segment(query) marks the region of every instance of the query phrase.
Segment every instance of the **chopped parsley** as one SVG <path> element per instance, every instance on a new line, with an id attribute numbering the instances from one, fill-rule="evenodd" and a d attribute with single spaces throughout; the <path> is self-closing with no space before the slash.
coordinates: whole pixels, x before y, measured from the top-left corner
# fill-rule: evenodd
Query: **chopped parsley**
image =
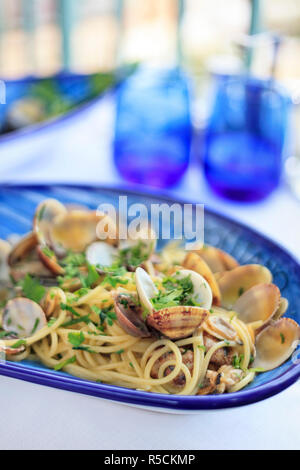
<path id="1" fill-rule="evenodd" d="M 55 257 L 55 253 L 46 245 L 42 247 L 42 252 L 49 258 L 53 258 Z"/>
<path id="2" fill-rule="evenodd" d="M 81 275 L 80 274 L 80 279 L 82 284 L 84 288 L 89 288 L 93 286 L 99 279 L 100 277 L 96 269 L 96 266 L 89 264 L 87 265 L 88 269 L 88 275 L 85 277 Z"/>
<path id="3" fill-rule="evenodd" d="M 37 318 L 34 324 L 33 328 L 31 332 L 32 335 L 35 333 L 39 324 L 40 320 L 41 319 Z"/>
<path id="4" fill-rule="evenodd" d="M 118 284 L 125 285 L 128 283 L 128 279 L 125 279 L 121 277 L 125 275 L 127 271 L 124 267 L 108 267 L 110 268 L 106 268 L 105 273 L 107 270 L 107 274 L 102 282 L 102 284 L 109 284 L 113 287 L 116 287 Z"/>
<path id="5" fill-rule="evenodd" d="M 116 351 L 116 354 L 122 354 L 124 351 L 124 349 L 119 349 L 121 350 Z"/>
<path id="6" fill-rule="evenodd" d="M 135 246 L 126 248 L 122 250 L 120 250 L 119 255 L 119 259 L 120 265 L 133 267 L 137 267 L 139 266 L 148 259 L 151 253 L 153 246 L 151 242 L 150 246 L 142 241 L 139 241 Z"/>
<path id="7" fill-rule="evenodd" d="M 59 275 L 58 280 L 61 286 L 65 281 L 78 277 L 80 277 L 80 267 L 85 266 L 86 264 L 86 259 L 85 254 L 81 253 L 74 253 L 70 251 L 65 258 L 62 259 L 60 264 L 64 267 L 65 272 L 64 276 L 60 276 Z"/>
<path id="8" fill-rule="evenodd" d="M 117 317 L 115 313 L 110 307 L 101 309 L 100 308 L 96 306 L 92 306 L 92 308 L 93 312 L 100 316 L 100 321 L 102 326 L 105 321 L 106 321 L 109 326 L 112 326 L 114 321 Z"/>
<path id="9" fill-rule="evenodd" d="M 206 353 L 207 350 L 205 346 L 203 345 L 198 345 L 198 348 L 202 350 Z"/>
<path id="10" fill-rule="evenodd" d="M 14 333 L 10 332 L 9 332 L 4 331 L 0 332 L 0 339 L 5 337 L 8 336 L 12 335 Z"/>
<path id="11" fill-rule="evenodd" d="M 239 355 L 241 356 L 235 355 L 233 359 L 232 364 L 235 369 L 242 369 L 242 366 L 241 365 L 244 359 L 244 355 L 243 354 Z"/>
<path id="12" fill-rule="evenodd" d="M 25 297 L 37 303 L 41 301 L 44 296 L 46 292 L 46 290 L 44 286 L 40 285 L 39 281 L 33 278 L 28 274 L 27 273 L 25 277 L 21 282 L 20 280 L 20 285 L 23 291 Z"/>
<path id="13" fill-rule="evenodd" d="M 83 346 L 82 343 L 84 342 L 85 338 L 83 332 L 81 331 L 82 332 L 70 333 L 68 335 L 68 339 L 70 343 L 73 347 L 71 348 L 74 350 L 80 350 L 94 353 L 96 352 L 92 350 L 87 346 Z"/>
<path id="14" fill-rule="evenodd" d="M 246 290 L 242 287 L 240 287 L 238 293 L 239 298 L 245 291 Z"/>
<path id="15" fill-rule="evenodd" d="M 79 298 L 86 295 L 90 292 L 90 289 L 83 287 L 79 289 L 72 294 Z"/>
<path id="16" fill-rule="evenodd" d="M 86 258 L 84 253 L 74 253 L 70 251 L 69 252 L 65 258 L 63 258 L 62 263 L 64 265 L 67 267 L 67 266 L 78 267 L 85 265 L 86 261 Z"/>
<path id="17" fill-rule="evenodd" d="M 70 320 L 64 323 L 62 326 L 63 327 L 73 326 L 74 325 L 82 322 L 88 324 L 90 321 L 90 316 L 88 315 L 84 316 L 82 316 L 82 317 Z"/>
<path id="18" fill-rule="evenodd" d="M 16 349 L 23 345 L 26 345 L 26 340 L 19 340 L 11 346 L 11 348 Z"/>
<path id="19" fill-rule="evenodd" d="M 54 368 L 55 371 L 59 371 L 60 370 L 66 366 L 75 362 L 76 360 L 76 356 L 74 356 L 56 365 Z"/>
<path id="20" fill-rule="evenodd" d="M 284 337 L 283 333 L 280 333 L 281 340 L 281 344 L 284 344 L 285 342 L 285 335 Z"/>
<path id="21" fill-rule="evenodd" d="M 85 338 L 83 332 L 81 331 L 82 332 L 70 333 L 68 335 L 68 341 L 76 348 L 77 348 L 84 342 Z"/>
<path id="22" fill-rule="evenodd" d="M 75 309 L 68 305 L 63 303 L 61 303 L 60 306 L 62 310 L 66 310 L 73 314 L 74 316 L 78 317 L 81 315 L 77 313 Z"/>
<path id="23" fill-rule="evenodd" d="M 189 275 L 182 279 L 178 279 L 171 277 L 166 277 L 163 282 L 164 291 L 160 291 L 156 296 L 151 299 L 154 309 L 159 310 L 168 307 L 180 305 L 191 306 L 200 306 L 201 304 L 197 303 L 194 298 L 194 287 Z"/>
<path id="24" fill-rule="evenodd" d="M 57 318 L 52 317 L 47 324 L 48 327 L 50 327 L 54 325 L 56 323 L 57 319 Z"/>

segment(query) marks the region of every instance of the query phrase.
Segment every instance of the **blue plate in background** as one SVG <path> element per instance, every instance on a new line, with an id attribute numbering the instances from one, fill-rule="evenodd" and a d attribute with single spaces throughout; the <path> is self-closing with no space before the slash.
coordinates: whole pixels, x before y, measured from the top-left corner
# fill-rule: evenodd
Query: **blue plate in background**
<path id="1" fill-rule="evenodd" d="M 121 387 L 91 382 L 74 377 L 62 372 L 56 372 L 34 362 L 24 361 L 20 363 L 0 363 L 0 374 L 36 383 L 107 399 L 125 404 L 167 412 L 196 412 L 203 409 L 215 409 L 239 406 L 256 402 L 277 394 L 295 382 L 300 376 L 300 362 L 290 360 L 277 369 L 258 375 L 254 381 L 242 391 L 231 394 L 200 396 L 183 396 L 156 394 L 128 389 Z M 274 282 L 289 301 L 288 316 L 300 322 L 300 266 L 286 251 L 270 240 L 241 224 L 206 209 L 205 214 L 205 242 L 219 247 L 229 252 L 242 264 L 257 263 L 267 266 L 273 274 Z M 48 197 L 54 197 L 65 203 L 81 203 L 93 208 L 104 202 L 117 205 L 119 194 L 128 195 L 128 204 L 141 202 L 148 207 L 153 203 L 183 204 L 185 202 L 166 198 L 119 189 L 63 186 L 23 187 L 8 187 L 0 188 L 0 237 L 5 238 L 13 233 L 23 234 L 31 229 L 33 214 L 38 203 Z"/>

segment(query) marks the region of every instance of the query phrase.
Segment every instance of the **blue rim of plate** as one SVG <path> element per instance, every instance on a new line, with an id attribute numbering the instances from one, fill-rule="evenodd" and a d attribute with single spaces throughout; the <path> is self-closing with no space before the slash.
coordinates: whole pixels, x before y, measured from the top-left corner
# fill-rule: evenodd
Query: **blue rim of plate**
<path id="1" fill-rule="evenodd" d="M 300 364 L 293 364 L 285 371 L 277 377 L 266 383 L 251 389 L 247 389 L 237 392 L 220 395 L 192 396 L 167 395 L 140 391 L 112 385 L 91 382 L 65 374 L 59 375 L 54 375 L 53 371 L 45 369 L 34 369 L 25 364 L 8 362 L 0 364 L 0 375 L 6 376 L 30 382 L 101 398 L 125 404 L 162 410 L 189 411 L 229 408 L 255 403 L 280 393 L 298 380 L 300 376 Z M 141 197 L 145 196 L 160 200 L 160 202 L 185 204 L 192 202 L 173 197 L 167 194 L 162 194 L 155 190 L 141 191 L 120 186 L 60 185 L 9 185 L 2 185 L 1 189 L 29 190 L 51 188 L 79 189 L 89 191 L 93 190 L 100 191 L 123 192 Z M 211 209 L 205 209 L 207 213 L 222 220 L 231 222 L 238 227 L 249 232 L 255 238 L 264 242 L 269 248 L 282 254 L 292 262 L 300 279 L 300 266 L 298 262 L 288 251 L 267 237 L 241 223 L 236 221 L 230 217 L 224 216 Z"/>

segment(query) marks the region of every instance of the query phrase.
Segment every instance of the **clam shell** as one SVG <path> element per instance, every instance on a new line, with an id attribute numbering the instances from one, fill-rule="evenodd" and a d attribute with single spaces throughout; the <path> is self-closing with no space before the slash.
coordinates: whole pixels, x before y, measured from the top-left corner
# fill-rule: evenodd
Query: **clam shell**
<path id="1" fill-rule="evenodd" d="M 88 246 L 99 238 L 104 238 L 105 229 L 113 225 L 113 230 L 115 234 L 115 226 L 109 217 L 105 213 L 101 214 L 95 211 L 91 211 L 73 210 L 56 218 L 52 227 L 51 236 L 54 251 L 66 251 L 70 250 L 74 252 L 84 252 Z M 116 239 L 111 238 L 108 236 L 105 240 L 107 243 L 114 244 L 116 243 Z M 100 230 L 99 225 L 102 221 L 104 228 Z"/>
<path id="2" fill-rule="evenodd" d="M 8 261 L 8 257 L 11 251 L 11 246 L 7 241 L 0 239 L 0 282 L 7 282 L 10 280 L 9 271 Z"/>
<path id="3" fill-rule="evenodd" d="M 17 263 L 22 260 L 31 252 L 32 252 L 37 245 L 38 244 L 38 240 L 36 235 L 34 232 L 30 232 L 21 239 L 13 248 L 8 257 L 8 263 L 11 267 Z"/>
<path id="4" fill-rule="evenodd" d="M 230 255 L 224 251 L 218 248 L 212 246 L 205 245 L 201 249 L 195 250 L 207 264 L 210 268 L 213 273 L 222 272 L 230 270 L 235 268 L 239 266 L 239 263 Z"/>
<path id="5" fill-rule="evenodd" d="M 17 334 L 19 338 L 25 338 L 30 336 L 34 333 L 38 331 L 46 325 L 46 317 L 41 307 L 30 299 L 19 297 L 8 301 L 4 309 L 2 320 L 2 325 L 4 330 L 9 332 L 11 331 Z"/>
<path id="6" fill-rule="evenodd" d="M 281 318 L 286 312 L 288 308 L 289 304 L 288 300 L 287 299 L 282 297 L 280 300 L 278 309 L 275 313 L 273 317 L 274 320 L 277 319 Z"/>
<path id="7" fill-rule="evenodd" d="M 156 311 L 155 311 L 148 315 L 146 320 L 147 324 L 167 337 L 173 340 L 184 338 L 191 336 L 196 329 L 205 321 L 209 314 L 208 310 L 198 307 L 175 306 Z"/>
<path id="8" fill-rule="evenodd" d="M 115 262 L 118 252 L 117 248 L 105 242 L 101 241 L 97 241 L 88 246 L 86 253 L 86 258 L 89 263 L 93 265 L 99 265 L 107 267 L 111 266 Z"/>
<path id="9" fill-rule="evenodd" d="M 53 274 L 58 275 L 62 275 L 66 272 L 65 271 L 59 264 L 57 258 L 55 254 L 48 254 L 47 251 L 44 251 L 45 246 L 38 246 L 37 249 L 37 253 L 40 259 L 44 266 L 50 270 Z"/>
<path id="10" fill-rule="evenodd" d="M 54 250 L 57 251 L 57 248 L 66 252 L 70 250 L 74 252 L 81 252 L 85 250 L 85 248 L 97 239 L 96 232 L 97 224 L 100 220 L 96 214 L 96 212 L 76 211 L 71 211 L 56 218 L 55 222 L 52 227 L 51 236 Z"/>
<path id="11" fill-rule="evenodd" d="M 131 298 L 125 295 L 120 294 L 114 297 L 114 306 L 117 317 L 119 322 L 121 326 L 126 332 L 132 336 L 137 337 L 148 337 L 151 335 L 145 323 L 142 319 L 142 314 L 141 309 L 137 309 L 133 302 Z M 127 307 L 120 301 L 127 298 Z"/>
<path id="12" fill-rule="evenodd" d="M 53 275 L 47 267 L 39 260 L 26 260 L 16 264 L 10 270 L 10 274 L 16 283 L 17 282 L 24 278 L 28 273 L 29 275 L 39 277 L 41 282 L 46 280 L 54 279 Z"/>
<path id="13" fill-rule="evenodd" d="M 48 245 L 49 247 L 54 248 L 52 239 L 51 234 L 53 225 L 56 218 L 67 213 L 67 208 L 56 199 L 46 199 L 39 204 L 36 210 L 35 215 L 33 221 L 33 230 L 37 237 L 39 243 Z"/>
<path id="14" fill-rule="evenodd" d="M 158 294 L 158 290 L 155 285 L 151 278 L 146 271 L 142 268 L 138 267 L 135 272 L 135 276 L 136 286 L 139 298 L 142 305 L 146 310 L 148 312 L 152 312 L 154 309 L 150 299 L 154 297 Z"/>
<path id="15" fill-rule="evenodd" d="M 239 318 L 245 323 L 252 323 L 261 320 L 264 324 L 270 320 L 275 314 L 279 307 L 281 294 L 277 286 L 273 284 L 257 284 L 245 292 L 235 303 L 233 307 L 233 310 L 238 313 Z"/>
<path id="16" fill-rule="evenodd" d="M 239 266 L 232 270 L 220 274 L 218 278 L 218 284 L 220 289 L 222 301 L 221 299 L 222 306 L 228 309 L 231 309 L 240 296 L 249 289 L 257 284 L 268 283 L 272 283 L 272 274 L 266 267 L 256 264 Z"/>
<path id="17" fill-rule="evenodd" d="M 197 303 L 201 304 L 201 308 L 209 310 L 212 305 L 212 292 L 210 287 L 208 283 L 203 276 L 196 272 L 191 270 L 185 269 L 181 269 L 173 276 L 177 279 L 181 279 L 189 277 L 193 285 L 194 290 L 193 295 L 193 300 Z"/>
<path id="18" fill-rule="evenodd" d="M 221 302 L 221 295 L 219 287 L 217 282 L 210 268 L 204 260 L 196 253 L 192 252 L 187 254 L 185 258 L 183 263 L 183 267 L 196 272 L 202 276 L 206 280 L 210 287 L 213 295 L 213 305 L 219 306 Z"/>
<path id="19" fill-rule="evenodd" d="M 229 322 L 220 316 L 210 315 L 206 321 L 204 326 L 207 326 L 206 330 L 212 335 L 220 339 L 224 339 L 226 340 L 240 342 L 236 331 Z"/>
<path id="20" fill-rule="evenodd" d="M 267 371 L 277 368 L 289 358 L 298 346 L 300 337 L 300 327 L 295 321 L 289 318 L 282 318 L 269 324 L 257 335 L 255 344 L 256 348 L 256 357 L 252 365 L 253 368 L 261 368 Z"/>

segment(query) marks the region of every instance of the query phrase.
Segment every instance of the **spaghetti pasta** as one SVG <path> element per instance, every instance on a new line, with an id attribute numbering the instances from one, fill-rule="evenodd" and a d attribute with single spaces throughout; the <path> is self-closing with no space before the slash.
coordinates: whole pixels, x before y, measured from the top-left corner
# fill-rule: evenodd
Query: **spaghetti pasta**
<path id="1" fill-rule="evenodd" d="M 183 250 L 173 243 L 168 246 L 159 255 L 159 262 L 153 263 L 151 250 L 146 256 L 134 246 L 135 252 L 130 261 L 128 249 L 112 266 L 93 265 L 89 263 L 84 252 L 76 253 L 68 251 L 64 259 L 58 259 L 52 247 L 41 245 L 38 237 L 35 244 L 31 239 L 30 252 L 26 252 L 22 260 L 34 259 L 37 245 L 51 261 L 51 265 L 42 257 L 34 263 L 44 263 L 41 272 L 50 266 L 49 279 L 53 285 L 47 288 L 43 286 L 43 276 L 29 273 L 8 290 L 8 297 L 13 293 L 13 299 L 7 302 L 2 311 L 1 348 L 6 352 L 8 360 L 21 361 L 25 359 L 36 360 L 57 371 L 61 370 L 81 378 L 156 393 L 190 395 L 213 393 L 236 392 L 250 383 L 259 370 L 251 368 L 256 353 L 255 336 L 257 331 L 269 324 L 257 318 L 247 325 L 241 313 L 217 305 L 211 305 L 212 299 L 211 289 L 195 265 L 193 272 L 185 269 L 185 255 Z M 148 277 L 148 293 L 153 282 L 152 294 L 145 305 L 153 306 L 153 313 L 143 309 L 143 296 L 137 286 L 136 278 L 139 272 L 136 266 L 144 266 Z M 21 334 L 27 316 L 41 311 L 30 334 Z M 14 317 L 9 319 L 13 306 L 14 298 L 27 298 L 22 312 L 14 310 Z M 28 299 L 41 307 L 27 312 Z M 15 278 L 19 267 L 18 262 L 10 267 Z M 214 282 L 229 275 L 230 271 L 215 276 Z M 210 261 L 208 256 L 201 260 L 201 266 Z M 243 291 L 234 287 L 238 292 L 235 297 L 241 297 Z M 59 265 L 60 277 L 54 271 Z M 276 309 L 270 313 L 269 323 Z M 227 296 L 224 287 L 221 295 Z M 214 253 L 211 246 L 209 254 Z M 154 318 L 148 322 L 149 315 Z M 250 287 L 255 288 L 255 281 Z M 18 334 L 13 330 L 18 328 Z"/>

